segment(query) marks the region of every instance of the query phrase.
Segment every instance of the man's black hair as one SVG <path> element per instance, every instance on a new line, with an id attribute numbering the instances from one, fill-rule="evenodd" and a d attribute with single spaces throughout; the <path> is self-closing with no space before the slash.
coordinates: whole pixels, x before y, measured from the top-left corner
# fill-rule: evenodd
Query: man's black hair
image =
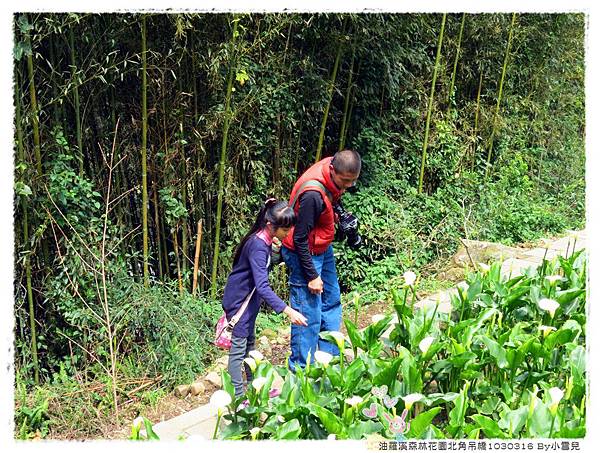
<path id="1" fill-rule="evenodd" d="M 359 174 L 361 169 L 361 158 L 358 152 L 354 150 L 347 149 L 337 152 L 332 159 L 332 164 L 336 173 L 342 173 Z"/>

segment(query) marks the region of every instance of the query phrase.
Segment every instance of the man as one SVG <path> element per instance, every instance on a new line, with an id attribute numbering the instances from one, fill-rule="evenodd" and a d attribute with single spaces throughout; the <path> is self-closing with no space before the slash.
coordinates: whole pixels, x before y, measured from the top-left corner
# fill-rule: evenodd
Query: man
<path id="1" fill-rule="evenodd" d="M 291 306 L 307 318 L 308 327 L 292 325 L 291 336 L 291 354 L 288 367 L 293 370 L 298 366 L 305 367 L 309 353 L 312 360 L 317 349 L 336 355 L 340 353 L 336 345 L 318 338 L 321 331 L 340 331 L 342 312 L 340 297 L 340 292 L 332 246 L 335 233 L 336 216 L 333 208 L 346 190 L 354 185 L 359 176 L 361 168 L 361 159 L 359 154 L 352 150 L 343 150 L 314 164 L 300 177 L 294 186 L 290 196 L 290 204 L 297 216 L 297 223 L 282 244 L 282 256 L 289 269 L 290 297 Z"/>

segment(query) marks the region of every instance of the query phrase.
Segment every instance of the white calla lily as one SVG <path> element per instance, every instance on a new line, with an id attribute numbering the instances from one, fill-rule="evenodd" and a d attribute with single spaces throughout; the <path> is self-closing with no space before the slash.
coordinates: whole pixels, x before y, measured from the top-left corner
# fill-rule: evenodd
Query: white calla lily
<path id="1" fill-rule="evenodd" d="M 258 434 L 262 430 L 258 427 L 255 427 L 251 429 L 250 432 L 252 439 L 253 440 L 255 440 Z"/>
<path id="2" fill-rule="evenodd" d="M 490 271 L 490 266 L 488 264 L 479 262 L 478 265 L 484 273 L 486 273 Z"/>
<path id="3" fill-rule="evenodd" d="M 256 371 L 257 366 L 256 362 L 253 358 L 249 357 L 248 357 L 244 359 L 244 361 L 249 367 L 253 373 Z"/>
<path id="4" fill-rule="evenodd" d="M 428 336 L 421 340 L 418 346 L 422 353 L 426 354 L 430 347 L 433 342 L 434 342 L 435 338 L 431 336 Z"/>
<path id="5" fill-rule="evenodd" d="M 264 357 L 262 353 L 260 351 L 256 350 L 253 350 L 248 353 L 251 358 L 255 361 L 257 365 L 261 363 L 264 359 Z"/>
<path id="6" fill-rule="evenodd" d="M 350 398 L 345 399 L 346 404 L 353 407 L 358 405 L 359 404 L 363 401 L 363 398 L 355 395 Z"/>
<path id="7" fill-rule="evenodd" d="M 413 404 L 420 401 L 424 398 L 424 395 L 423 395 L 419 393 L 412 393 L 401 398 L 404 400 L 406 410 L 410 410 L 411 409 Z"/>
<path id="8" fill-rule="evenodd" d="M 138 430 L 144 425 L 144 420 L 142 416 L 138 416 L 138 417 L 134 419 L 132 423 L 132 427 Z"/>
<path id="9" fill-rule="evenodd" d="M 265 377 L 259 377 L 252 380 L 252 385 L 254 389 L 258 392 L 260 391 L 267 381 L 267 378 Z"/>
<path id="10" fill-rule="evenodd" d="M 538 330 L 540 330 L 543 332 L 543 336 L 544 338 L 548 336 L 550 332 L 557 330 L 556 327 L 542 325 L 538 327 Z"/>
<path id="11" fill-rule="evenodd" d="M 344 347 L 345 337 L 343 333 L 339 331 L 330 331 L 329 334 L 334 338 L 339 349 L 342 351 Z"/>
<path id="12" fill-rule="evenodd" d="M 413 286 L 416 280 L 416 274 L 412 271 L 406 271 L 403 275 L 403 277 L 405 281 L 406 286 Z"/>
<path id="13" fill-rule="evenodd" d="M 548 275 L 550 276 L 546 276 L 545 278 L 551 285 L 556 283 L 558 281 L 562 280 L 563 277 L 559 275 Z"/>
<path id="14" fill-rule="evenodd" d="M 218 413 L 220 414 L 224 408 L 230 404 L 232 400 L 231 396 L 226 391 L 222 390 L 218 390 L 210 397 L 210 405 L 215 408 L 216 408 Z"/>
<path id="15" fill-rule="evenodd" d="M 458 289 L 464 292 L 468 291 L 469 287 L 469 284 L 465 281 L 460 281 L 456 286 Z"/>
<path id="16" fill-rule="evenodd" d="M 556 311 L 560 306 L 560 304 L 556 301 L 552 299 L 547 298 L 543 298 L 538 301 L 538 305 L 541 309 L 546 311 L 550 313 L 551 318 L 553 318 Z"/>
<path id="17" fill-rule="evenodd" d="M 325 367 L 327 367 L 333 358 L 333 356 L 325 351 L 324 351 L 319 350 L 315 351 L 314 356 L 315 361 L 321 364 Z"/>
<path id="18" fill-rule="evenodd" d="M 561 389 L 557 387 L 553 387 L 548 390 L 551 400 L 551 408 L 554 407 L 556 408 L 562 399 L 564 395 L 564 391 Z"/>

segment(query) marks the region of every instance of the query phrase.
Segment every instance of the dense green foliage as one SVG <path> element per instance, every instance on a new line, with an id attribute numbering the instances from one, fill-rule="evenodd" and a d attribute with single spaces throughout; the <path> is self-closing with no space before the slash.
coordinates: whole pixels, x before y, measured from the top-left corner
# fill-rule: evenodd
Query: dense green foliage
<path id="1" fill-rule="evenodd" d="M 465 285 L 452 294 L 452 313 L 442 313 L 436 303 L 415 310 L 410 304 L 412 289 L 405 286 L 392 290 L 397 322 L 391 324 L 392 316 L 387 316 L 360 330 L 349 319 L 345 321 L 349 339 L 338 333 L 323 332 L 320 336 L 344 348 L 353 348 L 353 359 L 316 351 L 314 364 L 296 372 L 262 361 L 252 361 L 256 374 L 246 394 L 236 398 L 228 374 L 223 377 L 224 387 L 231 397 L 227 417 L 231 422 L 220 435 L 226 439 L 323 439 L 332 434 L 339 439 L 360 439 L 376 433 L 390 439 L 421 438 L 568 438 L 585 436 L 586 395 L 585 358 L 585 300 L 587 275 L 585 254 L 580 251 L 565 259 L 560 257 L 509 279 L 501 275 L 501 263 L 496 262 L 482 272 L 469 274 Z M 269 398 L 271 384 L 277 375 L 284 378 L 280 395 Z M 401 430 L 390 421 L 405 411 L 406 426 Z M 238 407 L 245 398 L 251 403 L 246 407 Z"/>
<path id="2" fill-rule="evenodd" d="M 468 14 L 461 30 L 462 14 L 447 14 L 435 86 L 432 82 L 442 15 L 436 14 L 146 14 L 146 79 L 142 78 L 142 16 L 127 14 L 33 14 L 14 16 L 15 128 L 15 368 L 26 387 L 38 380 L 51 384 L 60 372 L 82 384 L 109 379 L 101 408 L 118 407 L 122 380 L 137 373 L 162 375 L 167 385 L 197 375 L 214 355 L 209 334 L 220 310 L 219 300 L 234 250 L 268 194 L 285 199 L 298 175 L 314 161 L 320 141 L 322 157 L 332 155 L 341 143 L 360 152 L 365 162 L 356 192 L 344 195 L 346 208 L 359 216 L 365 246 L 355 251 L 340 243 L 335 248 L 343 291 L 386 291 L 394 277 L 452 254 L 460 237 L 514 243 L 584 225 L 584 16 L 580 14 L 517 14 L 498 116 L 494 116 L 512 14 Z M 191 297 L 197 221 L 203 220 L 198 295 Z M 422 194 L 417 191 L 430 90 L 433 94 Z M 149 286 L 144 288 L 144 218 L 147 213 Z M 285 277 L 280 270 L 274 278 L 278 293 L 285 295 Z M 213 267 L 216 271 L 217 299 L 208 296 Z M 485 163 L 495 120 L 490 167 Z M 32 424 L 43 430 L 41 419 L 32 413 Z M 229 70 L 233 75 L 230 98 L 227 94 Z M 223 179 L 218 176 L 224 148 Z M 460 55 L 455 60 L 460 29 Z M 143 136 L 147 156 L 142 163 Z M 216 224 L 220 228 L 215 254 Z"/>

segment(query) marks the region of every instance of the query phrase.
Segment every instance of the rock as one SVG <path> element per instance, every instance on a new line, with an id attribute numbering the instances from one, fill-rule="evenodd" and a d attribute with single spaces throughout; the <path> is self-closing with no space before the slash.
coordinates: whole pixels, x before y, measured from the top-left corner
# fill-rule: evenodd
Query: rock
<path id="1" fill-rule="evenodd" d="M 270 356 L 272 353 L 272 348 L 269 339 L 265 336 L 261 336 L 258 340 L 258 347 L 261 352 L 266 356 Z"/>
<path id="2" fill-rule="evenodd" d="M 204 383 L 199 381 L 198 382 L 194 382 L 190 387 L 191 395 L 196 396 L 205 392 L 206 391 L 206 387 Z"/>
<path id="3" fill-rule="evenodd" d="M 213 371 L 213 372 L 208 373 L 204 379 L 208 382 L 215 387 L 220 388 L 221 386 L 221 378 L 219 374 L 217 372 Z"/>
<path id="4" fill-rule="evenodd" d="M 437 275 L 439 279 L 444 280 L 455 282 L 462 280 L 465 276 L 465 269 L 462 267 L 450 267 L 443 271 L 442 271 Z"/>
<path id="5" fill-rule="evenodd" d="M 290 340 L 289 337 L 282 337 L 284 336 L 280 337 L 275 340 L 277 344 L 282 345 L 290 344 L 289 343 Z"/>
<path id="6" fill-rule="evenodd" d="M 229 357 L 230 356 L 226 355 L 221 357 L 216 361 L 217 364 L 221 364 L 226 366 L 228 365 Z"/>
<path id="7" fill-rule="evenodd" d="M 459 248 L 452 260 L 457 265 L 461 267 L 471 267 L 475 264 L 480 263 L 488 263 L 518 256 L 521 250 L 517 248 L 505 246 L 501 244 L 483 241 L 476 241 L 463 239 Z"/>
<path id="8" fill-rule="evenodd" d="M 175 396 L 179 398 L 184 398 L 187 396 L 190 391 L 190 385 L 180 385 L 176 387 L 175 386 L 174 392 Z"/>

